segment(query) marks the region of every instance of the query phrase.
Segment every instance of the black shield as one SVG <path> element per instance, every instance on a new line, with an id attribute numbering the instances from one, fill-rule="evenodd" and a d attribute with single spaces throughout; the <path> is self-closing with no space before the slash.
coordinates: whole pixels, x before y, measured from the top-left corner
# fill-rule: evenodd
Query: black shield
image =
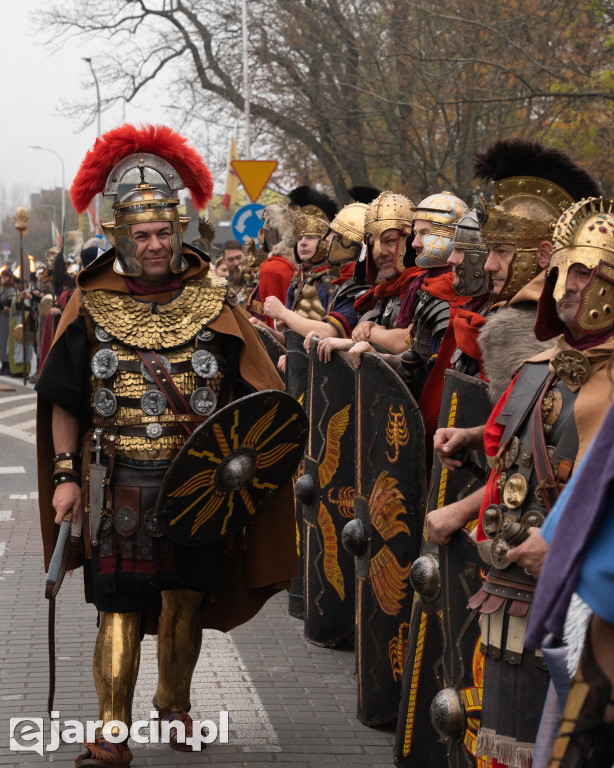
<path id="1" fill-rule="evenodd" d="M 268 329 L 258 325 L 253 325 L 264 344 L 268 355 L 277 369 L 278 362 L 281 356 L 286 354 L 286 350 L 282 344 L 278 341 Z"/>
<path id="2" fill-rule="evenodd" d="M 172 541 L 189 546 L 200 546 L 217 541 L 244 527 L 281 489 L 296 469 L 303 453 L 308 431 L 307 419 L 302 409 L 294 399 L 285 393 L 270 390 L 250 395 L 235 401 L 218 411 L 193 432 L 173 461 L 164 478 L 156 505 L 157 517 L 164 532 Z"/>
<path id="3" fill-rule="evenodd" d="M 424 461 L 424 424 L 415 400 L 399 376 L 378 355 L 364 354 L 356 379 L 356 478 L 355 519 L 346 526 L 343 539 L 356 553 L 356 646 L 358 685 L 357 717 L 368 726 L 394 721 L 397 715 L 413 594 L 408 576 L 413 561 L 419 554 L 426 500 Z"/>
<path id="4" fill-rule="evenodd" d="M 306 401 L 306 395 L 309 367 L 309 357 L 305 351 L 303 345 L 304 337 L 290 330 L 287 334 L 286 383 L 286 390 L 305 410 L 308 418 L 308 405 Z M 297 499 L 295 499 L 298 560 L 298 575 L 293 581 L 289 593 L 289 613 L 298 618 L 304 618 L 304 557 L 303 534 L 303 504 Z M 295 482 L 303 475 L 303 463 L 302 460 L 294 476 Z"/>
<path id="5" fill-rule="evenodd" d="M 354 515 L 354 460 L 355 448 L 354 425 L 354 367 L 346 354 L 333 353 L 330 363 L 320 362 L 317 355 L 317 339 L 312 344 L 307 399 L 310 418 L 310 434 L 304 460 L 304 475 L 301 481 L 309 492 L 303 495 L 297 483 L 297 496 L 303 503 L 304 526 L 303 530 L 305 561 L 305 600 L 304 629 L 306 639 L 318 645 L 336 646 L 353 634 L 355 618 L 354 589 L 354 558 L 341 545 L 343 527 Z"/>
<path id="6" fill-rule="evenodd" d="M 477 763 L 471 752 L 479 725 L 483 660 L 479 650 L 479 630 L 476 613 L 467 611 L 467 599 L 481 587 L 482 566 L 477 549 L 470 539 L 469 530 L 456 531 L 447 547 L 437 547 L 425 539 L 421 554 L 425 566 L 420 573 L 412 574 L 420 583 L 416 601 L 404 674 L 400 714 L 395 745 L 395 764 L 405 767 L 424 764 L 444 768 L 469 768 Z M 478 379 L 448 370 L 445 375 L 438 426 L 467 428 L 485 423 L 490 413 L 487 385 Z M 467 456 L 467 463 L 474 471 L 464 468 L 450 472 L 434 457 L 429 496 L 429 510 L 447 505 L 471 493 L 482 485 L 485 458 L 482 453 Z"/>

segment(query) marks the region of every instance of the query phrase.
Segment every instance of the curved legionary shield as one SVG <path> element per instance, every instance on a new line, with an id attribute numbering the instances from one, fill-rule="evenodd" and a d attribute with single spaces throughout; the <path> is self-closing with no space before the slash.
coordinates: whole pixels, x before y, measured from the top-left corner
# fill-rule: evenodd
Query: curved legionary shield
<path id="1" fill-rule="evenodd" d="M 403 690 L 395 746 L 395 764 L 404 768 L 417 765 L 428 765 L 437 768 L 470 768 L 478 763 L 471 753 L 480 721 L 483 660 L 479 646 L 480 635 L 476 611 L 467 611 L 467 601 L 481 586 L 482 562 L 466 528 L 456 532 L 447 546 L 439 548 L 425 539 L 420 556 L 412 569 L 411 577 L 416 590 L 416 599 L 403 678 Z M 486 384 L 479 379 L 449 370 L 445 374 L 438 427 L 472 427 L 486 422 L 491 410 Z M 451 473 L 434 458 L 428 510 L 439 508 L 466 496 L 483 485 L 485 462 L 483 453 L 465 456 L 464 467 Z"/>
<path id="2" fill-rule="evenodd" d="M 156 512 L 164 533 L 173 541 L 187 546 L 200 546 L 220 540 L 243 527 L 274 498 L 295 471 L 303 453 L 308 431 L 307 419 L 302 409 L 293 398 L 282 392 L 267 390 L 236 400 L 217 412 L 195 430 L 173 461 L 164 478 L 156 504 Z"/>
<path id="3" fill-rule="evenodd" d="M 355 447 L 354 424 L 354 368 L 347 354 L 334 353 L 329 363 L 320 362 L 316 352 L 317 340 L 313 341 L 311 351 L 309 383 L 307 396 L 310 419 L 310 435 L 304 459 L 304 474 L 295 487 L 297 499 L 302 502 L 304 522 L 303 533 L 305 561 L 305 598 L 304 629 L 306 639 L 317 645 L 333 647 L 353 634 L 355 621 L 354 558 L 341 545 L 342 528 L 354 515 Z"/>
<path id="4" fill-rule="evenodd" d="M 286 354 L 286 350 L 280 342 L 267 329 L 257 325 L 253 325 L 264 344 L 266 350 L 276 369 L 280 357 Z"/>
<path id="5" fill-rule="evenodd" d="M 424 425 L 417 404 L 401 378 L 378 356 L 366 353 L 356 376 L 356 474 L 355 517 L 344 528 L 344 546 L 356 556 L 356 654 L 358 682 L 357 716 L 364 723 L 371 726 L 393 721 L 397 716 L 413 593 L 409 580 L 409 572 L 414 559 L 418 557 L 426 502 L 424 459 Z"/>
<path id="6" fill-rule="evenodd" d="M 286 336 L 287 341 L 286 360 L 286 392 L 298 401 L 309 418 L 306 394 L 309 372 L 309 357 L 305 351 L 303 345 L 304 338 L 293 331 L 289 331 Z M 297 545 L 298 557 L 298 575 L 292 582 L 290 591 L 288 608 L 290 615 L 300 619 L 304 618 L 304 556 L 303 533 L 303 505 L 297 498 L 295 500 Z M 302 460 L 294 476 L 295 483 L 303 475 L 303 463 Z"/>

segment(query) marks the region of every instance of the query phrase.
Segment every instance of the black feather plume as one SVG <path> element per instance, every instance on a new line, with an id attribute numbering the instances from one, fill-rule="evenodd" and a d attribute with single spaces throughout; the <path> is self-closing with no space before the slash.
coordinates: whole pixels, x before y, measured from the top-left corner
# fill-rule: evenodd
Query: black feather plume
<path id="1" fill-rule="evenodd" d="M 486 181 L 495 181 L 515 176 L 530 176 L 543 178 L 556 184 L 562 188 L 576 201 L 589 196 L 601 196 L 602 192 L 595 178 L 587 171 L 579 166 L 565 153 L 557 149 L 546 147 L 535 141 L 519 138 L 513 138 L 495 142 L 483 152 L 477 152 L 474 157 L 474 178 Z"/>
<path id="2" fill-rule="evenodd" d="M 330 222 L 333 220 L 339 209 L 337 203 L 329 196 L 316 190 L 308 185 L 303 185 L 292 190 L 288 196 L 291 204 L 302 207 L 309 205 L 313 205 L 321 209 Z"/>
<path id="3" fill-rule="evenodd" d="M 381 194 L 381 190 L 371 186 L 363 185 L 356 185 L 346 189 L 355 202 L 369 204 Z"/>

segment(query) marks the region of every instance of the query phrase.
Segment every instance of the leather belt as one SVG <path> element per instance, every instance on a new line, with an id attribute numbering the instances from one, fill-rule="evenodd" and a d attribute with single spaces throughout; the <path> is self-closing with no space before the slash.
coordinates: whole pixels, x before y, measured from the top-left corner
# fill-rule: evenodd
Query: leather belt
<path id="1" fill-rule="evenodd" d="M 162 437 L 173 435 L 181 435 L 185 436 L 185 422 L 184 423 L 167 426 L 160 425 L 160 430 L 155 439 Z M 117 429 L 117 434 L 121 436 L 142 437 L 151 437 L 147 433 L 147 427 L 132 426 L 130 427 L 121 427 Z"/>

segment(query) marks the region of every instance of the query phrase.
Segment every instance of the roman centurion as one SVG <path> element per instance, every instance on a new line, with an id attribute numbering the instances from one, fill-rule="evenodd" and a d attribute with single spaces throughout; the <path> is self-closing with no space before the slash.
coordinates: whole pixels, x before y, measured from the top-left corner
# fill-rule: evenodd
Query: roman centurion
<path id="1" fill-rule="evenodd" d="M 196 151 L 166 126 L 123 126 L 101 136 L 84 160 L 70 191 L 74 206 L 81 212 L 98 192 L 115 197 L 114 219 L 103 227 L 113 247 L 79 275 L 78 288 L 66 308 L 37 385 L 39 399 L 38 442 L 41 521 L 46 563 L 50 560 L 54 526 L 70 519 L 75 536 L 83 523 L 83 537 L 75 542 L 76 555 L 83 563 L 86 600 L 98 610 L 99 628 L 94 654 L 94 675 L 102 723 L 119 720 L 129 726 L 143 633 L 158 633 L 158 687 L 152 695 L 160 720 L 182 721 L 187 736 L 191 735 L 191 678 L 199 656 L 203 626 L 226 630 L 249 619 L 276 590 L 288 586 L 296 567 L 292 497 L 282 472 L 273 481 L 280 493 L 260 505 L 244 475 L 266 425 L 245 432 L 237 398 L 261 390 L 279 390 L 282 384 L 254 330 L 225 280 L 211 276 L 208 255 L 182 241 L 187 219 L 179 217 L 177 191 L 187 185 L 196 208 L 204 208 L 212 195 L 212 177 Z M 217 463 L 192 475 L 179 455 L 186 441 L 213 434 L 197 427 L 225 414 L 224 406 L 231 407 L 235 435 L 216 421 L 215 441 L 206 447 Z M 129 767 L 132 756 L 127 743 L 111 743 L 100 734 L 76 760 L 77 766 Z M 175 497 L 189 498 L 195 484 L 202 503 L 170 519 L 163 514 Z M 122 199 L 116 199 L 120 180 L 136 168 L 142 178 Z M 244 504 L 248 522 L 236 533 L 228 520 Z M 218 539 L 200 534 L 221 513 L 224 521 Z M 145 170 L 154 169 L 167 183 L 169 192 L 145 180 Z M 178 476 L 168 470 L 171 463 L 184 479 L 183 490 L 170 491 Z M 171 729 L 171 748 L 190 750 Z M 285 395 L 270 391 L 279 415 Z M 236 449 L 245 442 L 245 452 L 236 468 Z"/>

